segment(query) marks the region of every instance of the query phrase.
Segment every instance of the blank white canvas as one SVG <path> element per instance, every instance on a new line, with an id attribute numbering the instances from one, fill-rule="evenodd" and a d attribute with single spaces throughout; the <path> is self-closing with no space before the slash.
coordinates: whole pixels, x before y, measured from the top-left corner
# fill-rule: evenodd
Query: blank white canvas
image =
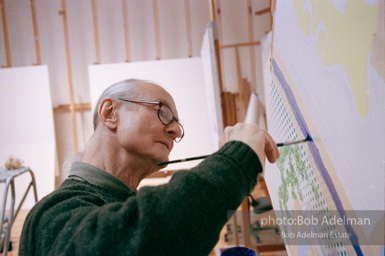
<path id="1" fill-rule="evenodd" d="M 215 22 L 210 22 L 205 31 L 201 49 L 202 62 L 206 88 L 206 97 L 208 101 L 209 111 L 209 116 L 212 121 L 211 122 L 213 126 L 215 138 L 214 139 L 218 140 L 223 133 L 223 123 L 221 102 L 220 93 L 219 79 L 219 75 L 217 67 L 217 62 L 214 43 L 215 38 L 216 28 Z"/>
<path id="2" fill-rule="evenodd" d="M 37 186 L 38 200 L 49 193 L 54 190 L 55 174 L 55 144 L 54 125 L 48 71 L 48 66 L 38 66 L 10 68 L 0 70 L 0 95 L 1 105 L 0 118 L 1 122 L 0 129 L 0 164 L 3 168 L 8 156 L 12 155 L 24 161 L 24 166 L 29 166 L 34 173 Z M 23 174 L 15 179 L 16 195 L 16 204 L 17 206 L 30 180 L 29 174 Z M 24 210 L 32 207 L 34 203 L 34 199 L 31 190 L 23 206 Z M 0 194 L 2 199 L 4 191 L 4 184 L 0 184 Z"/>

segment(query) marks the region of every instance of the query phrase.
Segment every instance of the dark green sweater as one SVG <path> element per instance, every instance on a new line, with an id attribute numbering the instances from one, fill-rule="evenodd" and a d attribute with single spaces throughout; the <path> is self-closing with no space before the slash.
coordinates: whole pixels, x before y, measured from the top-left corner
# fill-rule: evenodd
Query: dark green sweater
<path id="1" fill-rule="evenodd" d="M 255 185 L 258 174 L 262 168 L 257 156 L 251 148 L 240 142 L 230 142 L 190 171 L 180 171 L 175 173 L 168 184 L 155 187 L 143 187 L 137 194 L 131 190 L 122 182 L 110 174 L 94 166 L 78 162 L 72 165 L 69 178 L 56 190 L 36 204 L 27 217 L 22 233 L 19 252 L 20 256 L 29 255 L 43 256 L 52 255 L 142 255 L 149 256 L 156 255 L 179 256 L 196 255 L 201 256 L 208 255 L 218 240 L 220 231 L 228 219 L 228 211 L 236 209 Z"/>

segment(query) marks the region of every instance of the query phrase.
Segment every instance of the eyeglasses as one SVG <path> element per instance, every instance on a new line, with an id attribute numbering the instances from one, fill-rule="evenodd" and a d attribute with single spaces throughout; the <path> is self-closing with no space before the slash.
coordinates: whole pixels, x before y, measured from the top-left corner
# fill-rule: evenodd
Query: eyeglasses
<path id="1" fill-rule="evenodd" d="M 184 129 L 177 118 L 174 115 L 172 111 L 168 106 L 161 102 L 150 101 L 136 100 L 122 99 L 118 98 L 117 100 L 129 102 L 138 103 L 154 104 L 159 106 L 158 113 L 158 117 L 161 122 L 166 126 L 170 125 L 175 119 L 176 122 L 179 126 L 181 131 L 181 135 L 177 137 L 177 138 L 173 140 L 177 143 L 181 141 L 183 139 L 184 135 Z"/>

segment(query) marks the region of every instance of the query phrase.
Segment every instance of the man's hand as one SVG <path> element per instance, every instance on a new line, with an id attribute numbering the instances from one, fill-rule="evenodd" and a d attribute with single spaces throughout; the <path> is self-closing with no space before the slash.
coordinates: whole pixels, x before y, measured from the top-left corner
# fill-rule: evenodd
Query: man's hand
<path id="1" fill-rule="evenodd" d="M 226 127 L 222 136 L 219 141 L 219 146 L 222 147 L 226 143 L 230 141 L 240 141 L 246 144 L 252 148 L 258 156 L 262 164 L 264 161 L 265 155 L 270 163 L 274 163 L 279 156 L 279 151 L 276 143 L 268 133 L 268 132 L 260 128 L 255 124 L 249 124 L 239 123 L 234 126 L 230 127 Z"/>

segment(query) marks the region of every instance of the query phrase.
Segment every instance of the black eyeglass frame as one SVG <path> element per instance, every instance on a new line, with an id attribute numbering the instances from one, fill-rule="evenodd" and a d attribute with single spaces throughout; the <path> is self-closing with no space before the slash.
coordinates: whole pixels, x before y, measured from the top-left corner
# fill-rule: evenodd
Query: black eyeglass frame
<path id="1" fill-rule="evenodd" d="M 183 139 L 184 135 L 184 129 L 180 122 L 175 116 L 171 109 L 165 104 L 161 102 L 152 101 L 138 100 L 125 99 L 117 98 L 117 100 L 123 101 L 127 102 L 140 103 L 154 104 L 159 106 L 158 113 L 158 117 L 161 122 L 165 125 L 167 126 L 169 125 L 175 120 L 181 129 L 181 136 L 173 140 L 177 143 L 178 143 Z M 160 110 L 162 106 L 166 107 L 172 114 L 173 118 L 167 123 L 166 123 L 161 119 L 160 114 Z"/>

